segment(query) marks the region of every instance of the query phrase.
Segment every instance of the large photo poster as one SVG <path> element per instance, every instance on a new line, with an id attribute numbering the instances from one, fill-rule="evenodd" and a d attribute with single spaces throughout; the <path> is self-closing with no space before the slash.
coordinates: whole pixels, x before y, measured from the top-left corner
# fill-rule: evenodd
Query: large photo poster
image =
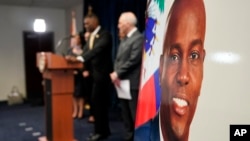
<path id="1" fill-rule="evenodd" d="M 235 133 L 234 136 L 244 136 L 236 129 L 235 131 L 229 127 L 240 125 L 244 127 L 250 123 L 250 115 L 248 108 L 250 105 L 249 99 L 248 80 L 250 80 L 248 63 L 249 55 L 249 30 L 248 26 L 250 22 L 247 10 L 247 0 L 243 3 L 239 3 L 235 1 L 228 1 L 224 0 L 219 2 L 204 0 L 148 0 L 146 20 L 145 40 L 143 62 L 141 72 L 141 76 L 140 91 L 138 99 L 137 112 L 135 124 L 135 141 L 145 141 L 149 140 L 154 141 L 187 141 L 214 140 L 219 141 L 231 139 L 230 133 Z"/>
<path id="2" fill-rule="evenodd" d="M 203 0 L 177 0 L 172 3 L 169 12 L 165 11 L 165 1 L 149 1 L 148 10 L 148 16 L 147 20 L 145 48 L 144 47 L 145 56 L 142 73 L 142 86 L 138 106 L 138 111 L 135 134 L 135 140 L 141 140 L 145 141 L 149 140 L 156 141 L 187 141 L 189 138 L 189 131 L 195 112 L 202 84 L 203 76 L 203 66 L 206 53 L 204 46 L 206 25 L 206 15 Z M 153 104 L 149 106 L 146 111 L 149 111 L 147 117 L 140 117 L 140 115 L 144 115 L 145 108 L 148 102 L 140 103 L 145 97 L 146 93 L 147 99 L 153 101 Z M 163 27 L 156 26 L 159 22 Z M 158 38 L 160 43 L 156 43 Z M 165 19 L 160 17 L 167 17 Z M 164 19 L 162 21 L 158 19 Z M 145 119 L 149 117 L 149 120 Z"/>

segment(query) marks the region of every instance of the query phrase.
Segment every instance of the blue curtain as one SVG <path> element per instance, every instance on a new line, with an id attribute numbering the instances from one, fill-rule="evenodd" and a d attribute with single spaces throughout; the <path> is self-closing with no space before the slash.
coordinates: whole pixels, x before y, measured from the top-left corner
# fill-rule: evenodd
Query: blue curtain
<path id="1" fill-rule="evenodd" d="M 144 32 L 145 26 L 145 16 L 146 6 L 147 0 L 83 0 L 84 6 L 83 16 L 84 15 L 86 15 L 88 11 L 88 6 L 92 6 L 92 11 L 100 18 L 100 22 L 101 26 L 110 31 L 113 37 L 113 58 L 114 60 L 116 54 L 118 45 L 119 43 L 118 34 L 118 30 L 117 26 L 119 17 L 122 12 L 128 11 L 132 11 L 136 15 L 138 19 L 138 23 L 137 28 L 142 32 Z"/>

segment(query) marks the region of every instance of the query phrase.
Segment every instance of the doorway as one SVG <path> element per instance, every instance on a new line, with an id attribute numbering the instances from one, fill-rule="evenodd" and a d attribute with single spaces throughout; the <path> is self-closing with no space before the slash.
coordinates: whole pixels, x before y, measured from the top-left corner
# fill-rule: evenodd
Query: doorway
<path id="1" fill-rule="evenodd" d="M 53 47 L 54 41 L 54 33 L 52 32 L 38 33 L 30 31 L 25 31 L 23 32 L 24 50 L 24 55 L 25 69 L 25 73 L 27 100 L 29 102 L 33 105 L 43 105 L 44 103 L 44 99 L 43 95 L 44 93 L 42 83 L 42 75 L 39 71 L 36 65 L 36 53 L 43 51 L 48 52 L 52 52 L 54 51 Z"/>

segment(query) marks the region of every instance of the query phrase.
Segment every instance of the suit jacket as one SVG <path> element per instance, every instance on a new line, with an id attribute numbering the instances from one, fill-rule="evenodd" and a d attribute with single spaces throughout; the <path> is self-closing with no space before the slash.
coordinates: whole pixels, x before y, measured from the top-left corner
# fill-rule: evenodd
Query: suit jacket
<path id="1" fill-rule="evenodd" d="M 93 79 L 95 81 L 107 81 L 105 80 L 109 79 L 109 75 L 112 71 L 113 66 L 112 65 L 112 54 L 111 56 L 112 50 L 112 39 L 111 34 L 107 31 L 101 28 L 97 34 L 95 36 L 93 47 L 90 51 L 89 46 L 89 40 L 87 43 L 84 47 L 84 52 L 82 56 L 84 59 L 84 63 L 90 63 Z"/>
<path id="2" fill-rule="evenodd" d="M 115 72 L 117 72 L 119 78 L 122 79 L 129 79 L 130 81 L 130 88 L 133 89 L 138 90 L 139 88 L 140 73 L 141 67 L 142 56 L 143 44 L 143 39 L 144 39 L 141 33 L 137 30 L 132 35 L 132 36 L 126 38 L 120 43 L 114 66 Z"/>
<path id="3" fill-rule="evenodd" d="M 159 115 L 158 113 L 155 117 L 142 125 L 135 129 L 134 140 L 135 141 L 160 141 L 159 124 Z"/>

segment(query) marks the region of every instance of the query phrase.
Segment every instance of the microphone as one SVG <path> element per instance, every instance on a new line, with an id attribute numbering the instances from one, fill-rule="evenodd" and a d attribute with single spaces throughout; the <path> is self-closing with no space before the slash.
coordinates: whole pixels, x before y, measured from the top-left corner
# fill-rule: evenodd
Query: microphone
<path id="1" fill-rule="evenodd" d="M 57 43 L 56 47 L 55 47 L 55 51 L 58 52 L 59 54 L 62 54 L 62 55 L 66 53 L 63 53 L 64 51 L 62 49 L 60 49 L 61 48 L 61 46 L 64 41 L 69 40 L 72 38 L 76 37 L 77 35 L 70 35 L 62 38 Z M 62 53 L 61 51 L 63 51 Z M 61 53 L 59 53 L 60 51 Z M 59 50 L 60 49 L 60 50 Z M 61 51 L 60 50 L 61 50 Z"/>
<path id="2" fill-rule="evenodd" d="M 73 38 L 77 36 L 78 35 L 71 35 L 67 36 L 61 39 L 65 40 Z"/>
<path id="3" fill-rule="evenodd" d="M 64 40 L 68 40 L 77 36 L 78 35 L 70 35 L 65 37 L 64 37 L 58 41 L 57 45 L 56 45 L 55 49 L 59 48 Z"/>

